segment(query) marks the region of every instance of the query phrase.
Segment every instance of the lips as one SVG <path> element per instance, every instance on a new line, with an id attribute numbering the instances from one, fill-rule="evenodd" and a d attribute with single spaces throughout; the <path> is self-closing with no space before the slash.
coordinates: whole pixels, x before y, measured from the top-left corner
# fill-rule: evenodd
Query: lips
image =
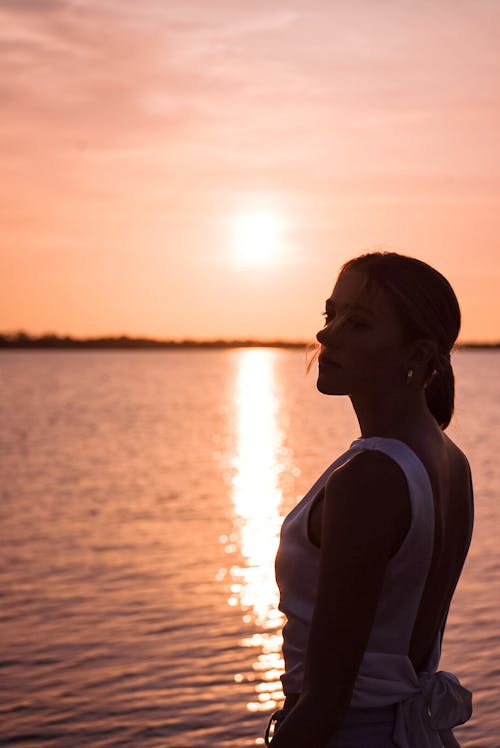
<path id="1" fill-rule="evenodd" d="M 320 355 L 319 360 L 319 365 L 324 366 L 331 366 L 333 367 L 340 368 L 340 364 L 334 361 L 323 355 Z"/>

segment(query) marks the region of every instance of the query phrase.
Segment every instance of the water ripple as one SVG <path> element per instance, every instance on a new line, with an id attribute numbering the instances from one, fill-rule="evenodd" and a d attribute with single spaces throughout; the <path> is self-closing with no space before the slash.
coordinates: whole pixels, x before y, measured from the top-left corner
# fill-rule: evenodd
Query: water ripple
<path id="1" fill-rule="evenodd" d="M 257 745 L 277 692 L 280 620 L 274 614 L 273 548 L 281 517 L 297 501 L 325 466 L 356 434 L 353 418 L 344 401 L 326 402 L 303 375 L 302 353 L 273 351 L 274 390 L 266 374 L 266 358 L 250 357 L 253 375 L 245 378 L 240 351 L 217 352 L 52 353 L 1 354 L 0 385 L 5 396 L 0 404 L 0 437 L 3 480 L 0 509 L 0 630 L 0 746 L 65 748 L 125 746 L 195 748 Z M 499 355 L 465 351 L 456 357 L 458 403 L 452 434 L 470 457 L 474 473 L 477 508 L 475 536 L 466 568 L 451 610 L 444 643 L 443 668 L 454 670 L 474 693 L 475 717 L 457 732 L 468 748 L 493 747 L 500 731 L 497 701 L 500 651 L 495 601 L 499 597 L 500 563 L 498 545 L 491 528 L 498 526 L 500 474 L 494 438 L 500 422 Z M 250 388 L 260 370 L 262 396 L 245 403 L 241 391 Z M 256 414 L 270 426 L 262 436 Z"/>

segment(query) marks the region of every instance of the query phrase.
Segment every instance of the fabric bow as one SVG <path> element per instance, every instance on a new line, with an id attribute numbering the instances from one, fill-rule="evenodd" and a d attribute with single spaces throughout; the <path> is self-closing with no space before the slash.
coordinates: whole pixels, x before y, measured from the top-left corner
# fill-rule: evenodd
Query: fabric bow
<path id="1" fill-rule="evenodd" d="M 472 713 L 472 693 L 462 686 L 456 676 L 445 671 L 423 672 L 418 677 L 419 688 L 418 692 L 398 704 L 394 735 L 393 739 L 400 748 L 442 748 L 442 742 L 438 731 L 448 730 L 467 721 Z"/>

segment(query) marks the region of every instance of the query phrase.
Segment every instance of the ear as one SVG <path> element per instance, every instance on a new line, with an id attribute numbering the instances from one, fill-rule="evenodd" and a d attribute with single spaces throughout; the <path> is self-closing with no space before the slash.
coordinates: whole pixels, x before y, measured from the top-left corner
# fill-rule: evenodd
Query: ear
<path id="1" fill-rule="evenodd" d="M 428 338 L 420 338 L 408 344 L 407 349 L 408 363 L 408 367 L 412 369 L 419 374 L 421 378 L 425 381 L 432 372 L 435 367 L 435 362 L 438 355 L 438 346 L 436 341 Z"/>

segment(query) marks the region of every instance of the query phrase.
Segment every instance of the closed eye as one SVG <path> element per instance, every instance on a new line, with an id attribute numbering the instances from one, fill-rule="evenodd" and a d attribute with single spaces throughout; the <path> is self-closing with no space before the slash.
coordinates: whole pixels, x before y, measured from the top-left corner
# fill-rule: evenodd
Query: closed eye
<path id="1" fill-rule="evenodd" d="M 370 327 L 370 323 L 362 319 L 354 317 L 344 317 L 344 323 L 357 328 L 366 328 Z M 325 320 L 325 326 L 329 324 L 335 317 L 336 315 L 330 311 L 331 312 L 325 311 L 321 313 Z"/>

